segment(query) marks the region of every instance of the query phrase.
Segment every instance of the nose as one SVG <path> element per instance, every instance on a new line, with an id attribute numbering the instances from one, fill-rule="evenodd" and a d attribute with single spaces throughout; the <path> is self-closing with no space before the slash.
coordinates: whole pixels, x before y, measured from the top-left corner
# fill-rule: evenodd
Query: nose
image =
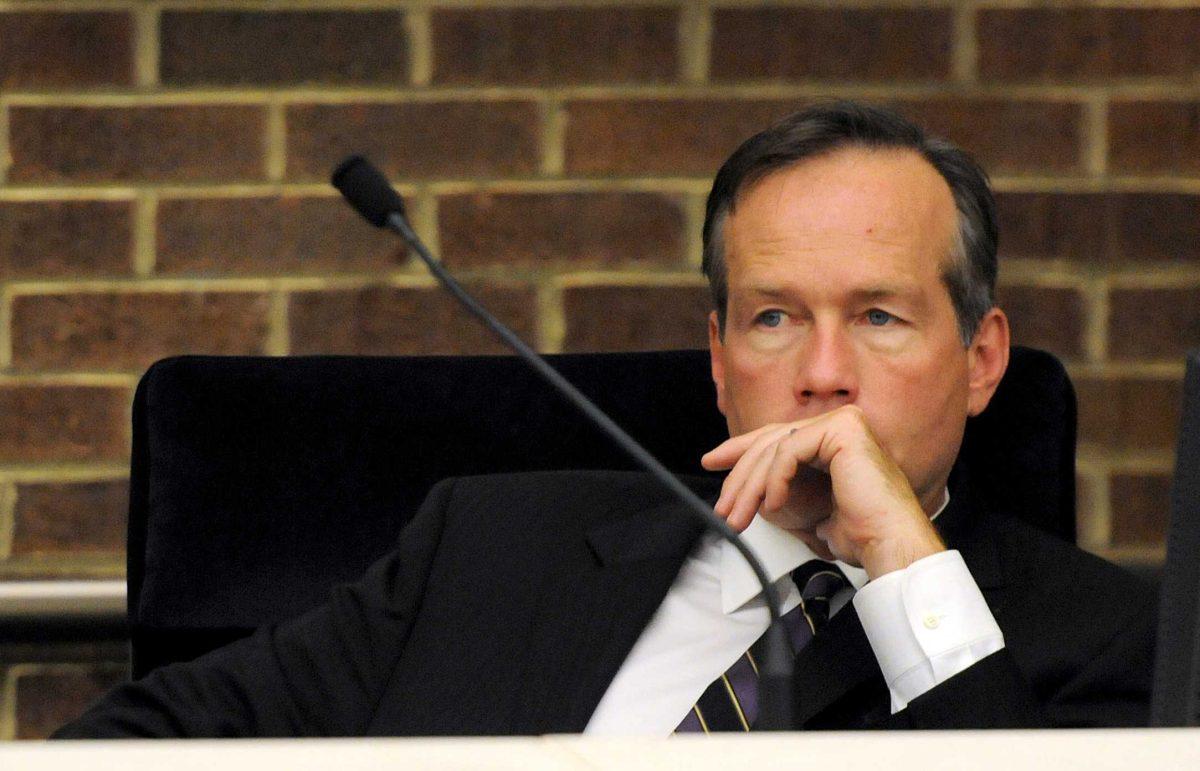
<path id="1" fill-rule="evenodd" d="M 808 416 L 822 413 L 857 400 L 859 384 L 856 357 L 849 335 L 845 328 L 815 324 L 801 347 L 799 367 L 794 385 L 796 399 Z"/>

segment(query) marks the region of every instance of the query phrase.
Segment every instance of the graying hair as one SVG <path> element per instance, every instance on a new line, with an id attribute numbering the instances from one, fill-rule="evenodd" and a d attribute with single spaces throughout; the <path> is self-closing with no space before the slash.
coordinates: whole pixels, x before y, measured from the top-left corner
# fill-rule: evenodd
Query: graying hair
<path id="1" fill-rule="evenodd" d="M 724 332 L 728 299 L 727 270 L 724 253 L 724 224 L 734 209 L 739 192 L 770 173 L 846 147 L 910 149 L 920 154 L 937 170 L 949 186 L 956 204 L 958 228 L 941 277 L 950 295 L 963 345 L 968 347 L 987 312 L 994 306 L 998 236 L 995 221 L 995 205 L 985 171 L 964 151 L 946 140 L 928 136 L 923 130 L 889 109 L 844 101 L 820 103 L 792 115 L 747 140 L 727 159 L 716 176 L 707 201 L 703 235 L 703 271 L 708 279 L 720 330 Z"/>

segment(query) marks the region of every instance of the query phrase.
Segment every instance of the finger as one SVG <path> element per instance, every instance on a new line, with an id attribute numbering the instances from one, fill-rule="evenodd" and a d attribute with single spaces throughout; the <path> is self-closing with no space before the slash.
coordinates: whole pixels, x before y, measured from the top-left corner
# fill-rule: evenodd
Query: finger
<path id="1" fill-rule="evenodd" d="M 786 427 L 775 425 L 770 432 L 758 431 L 755 439 L 741 454 L 723 483 L 722 490 L 715 507 L 718 514 L 725 516 L 729 514 L 729 507 L 737 497 L 747 477 L 757 463 L 760 455 L 780 436 L 786 433 Z"/>
<path id="2" fill-rule="evenodd" d="M 750 522 L 761 507 L 766 477 L 774 458 L 774 451 L 768 447 L 758 454 L 756 462 L 744 481 L 736 499 L 731 506 L 728 519 L 731 527 L 740 530 L 748 526 Z"/>
<path id="3" fill-rule="evenodd" d="M 813 453 L 812 447 L 819 442 L 819 437 L 814 437 L 812 426 L 792 428 L 776 442 L 773 459 L 765 480 L 764 489 L 763 510 L 772 512 L 777 511 L 787 502 L 790 492 L 790 483 L 795 477 L 801 464 L 808 463 Z"/>
<path id="4" fill-rule="evenodd" d="M 746 452 L 765 435 L 774 433 L 782 428 L 781 424 L 767 424 L 757 429 L 728 439 L 702 456 L 701 461 L 703 467 L 709 470 L 720 470 L 732 468 L 742 456 Z"/>

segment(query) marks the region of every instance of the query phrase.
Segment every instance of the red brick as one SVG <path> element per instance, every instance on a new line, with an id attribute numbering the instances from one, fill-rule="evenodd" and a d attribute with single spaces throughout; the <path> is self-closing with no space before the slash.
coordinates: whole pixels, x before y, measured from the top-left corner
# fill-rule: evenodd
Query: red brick
<path id="1" fill-rule="evenodd" d="M 30 11 L 24 12 L 0 13 L 0 90 L 131 85 L 133 80 L 133 27 L 130 14 L 123 12 L 68 12 Z"/>
<path id="2" fill-rule="evenodd" d="M 129 492 L 127 479 L 107 481 L 72 483 L 18 484 L 12 554 L 103 552 L 120 553 L 124 549 Z"/>
<path id="3" fill-rule="evenodd" d="M 991 175 L 1017 174 L 1082 173 L 1080 143 L 1082 112 L 1078 103 L 1046 101 L 1021 101 L 992 98 L 946 98 L 921 101 L 896 102 L 895 106 L 910 116 L 931 133 L 949 139 L 972 154 Z"/>
<path id="4" fill-rule="evenodd" d="M 473 266 L 489 264 L 519 265 L 568 264 L 572 266 L 647 263 L 678 264 L 684 257 L 684 218 L 676 199 L 649 193 L 565 193 L 561 194 L 506 194 L 450 195 L 439 200 L 439 228 L 443 258 L 452 266 Z"/>
<path id="5" fill-rule="evenodd" d="M 0 463 L 27 463 L 120 460 L 127 459 L 128 449 L 127 431 L 128 407 L 132 395 L 127 389 L 107 387 L 0 385 Z"/>
<path id="6" fill-rule="evenodd" d="M 19 370 L 140 370 L 161 357 L 184 354 L 263 354 L 267 328 L 268 297 L 262 294 L 239 292 L 121 292 L 35 295 L 18 295 L 12 305 L 13 367 Z"/>
<path id="7" fill-rule="evenodd" d="M 984 79 L 1019 81 L 1100 81 L 1125 77 L 1169 77 L 1190 79 L 1200 73 L 1200 50 L 1195 43 L 1200 37 L 1200 9 L 1076 8 L 1011 8 L 980 10 L 978 17 L 979 72 Z"/>
<path id="8" fill-rule="evenodd" d="M 433 40 L 433 82 L 437 84 L 550 84 L 670 82 L 677 74 L 678 13 L 674 8 L 645 8 L 530 8 L 434 9 L 432 18 Z"/>
<path id="9" fill-rule="evenodd" d="M 1130 546 L 1161 545 L 1165 543 L 1170 510 L 1170 477 L 1162 475 L 1114 474 L 1110 480 L 1111 539 L 1114 546 Z"/>
<path id="10" fill-rule="evenodd" d="M 953 27 L 952 13 L 947 9 L 741 8 L 718 8 L 713 11 L 711 74 L 716 81 L 755 79 L 914 80 L 944 79 L 949 75 Z"/>
<path id="11" fill-rule="evenodd" d="M 1178 380 L 1153 378 L 1075 378 L 1079 407 L 1079 441 L 1115 451 L 1134 450 L 1174 450 L 1181 405 L 1181 386 Z"/>
<path id="12" fill-rule="evenodd" d="M 632 286 L 592 286 L 569 288 L 562 293 L 568 331 L 563 346 L 569 352 L 617 351 L 702 348 L 707 345 L 707 316 L 712 307 L 708 287 Z"/>
<path id="13" fill-rule="evenodd" d="M 507 353 L 508 349 L 446 293 L 437 288 L 397 288 L 377 287 L 361 290 L 297 293 L 292 295 L 290 309 L 292 353 L 300 355 L 315 354 L 401 355 Z M 469 291 L 527 342 L 535 344 L 536 304 L 533 292 L 524 286 L 467 286 Z"/>
<path id="14" fill-rule="evenodd" d="M 1061 358 L 1069 359 L 1081 356 L 1084 350 L 1084 316 L 1083 297 L 1074 289 L 1005 285 L 998 288 L 998 302 L 1009 317 L 1012 327 L 1014 344 L 1034 347 L 1049 351 Z"/>
<path id="15" fill-rule="evenodd" d="M 1111 171 L 1118 173 L 1151 174 L 1200 174 L 1200 102 L 1128 102 L 1113 102 L 1109 107 L 1108 133 Z"/>
<path id="16" fill-rule="evenodd" d="M 111 665 L 95 665 L 75 671 L 48 671 L 43 673 L 22 675 L 16 678 L 16 739 L 44 739 L 61 726 L 81 715 L 86 708 L 106 692 L 128 678 L 127 668 Z"/>
<path id="17" fill-rule="evenodd" d="M 288 108 L 288 175 L 292 178 L 325 180 L 344 157 L 353 153 L 365 154 L 392 178 L 527 176 L 538 169 L 539 123 L 537 108 L 531 103 L 516 101 L 489 102 L 427 102 L 396 104 L 302 105 Z"/>
<path id="18" fill-rule="evenodd" d="M 10 112 L 12 165 L 9 175 L 9 182 L 198 181 L 263 178 L 264 172 L 263 150 L 264 110 L 254 106 L 208 105 L 204 106 L 106 107 L 12 107 Z"/>
<path id="19" fill-rule="evenodd" d="M 712 177 L 720 165 L 744 140 L 805 105 L 799 101 L 717 100 L 682 99 L 652 100 L 584 100 L 569 103 L 564 156 L 568 173 L 600 175 L 678 174 Z M 947 98 L 933 100 L 892 102 L 893 106 L 917 121 L 934 134 L 948 138 L 972 153 L 992 174 L 1071 173 L 1081 172 L 1079 143 L 1081 108 L 1071 103 L 1014 101 L 983 98 Z"/>
<path id="20" fill-rule="evenodd" d="M 0 202 L 0 277 L 37 276 L 87 276 L 128 274 L 131 270 L 131 233 L 132 203 L 125 201 L 40 201 L 36 202 Z"/>
<path id="21" fill-rule="evenodd" d="M 368 226 L 341 198 L 305 198 L 290 196 L 282 197 L 162 200 L 158 205 L 157 271 L 168 274 L 234 274 L 333 273 L 349 271 L 384 271 L 403 263 L 406 258 L 402 241 L 387 233 Z"/>
<path id="22" fill-rule="evenodd" d="M 715 174 L 721 162 L 745 139 L 802 106 L 799 102 L 678 99 L 660 100 L 582 100 L 568 103 L 565 144 L 565 163 L 568 173 L 598 175 L 683 174 L 710 177 Z"/>
<path id="23" fill-rule="evenodd" d="M 286 85 L 306 83 L 403 85 L 407 80 L 407 43 L 403 12 L 381 11 L 165 11 L 161 21 L 161 70 L 163 82 L 172 85 Z"/>
<path id="24" fill-rule="evenodd" d="M 1181 361 L 1187 351 L 1200 347 L 1200 287 L 1159 289 L 1118 289 L 1111 292 L 1108 334 L 1110 357 L 1117 359 L 1167 359 Z"/>
<path id="25" fill-rule="evenodd" d="M 1113 265 L 1132 262 L 1200 262 L 1200 196 L 1183 194 L 1100 193 L 1095 194 L 1001 193 L 997 197 L 1001 258 L 1012 257 L 1043 259 L 1062 259 L 1098 265 Z"/>

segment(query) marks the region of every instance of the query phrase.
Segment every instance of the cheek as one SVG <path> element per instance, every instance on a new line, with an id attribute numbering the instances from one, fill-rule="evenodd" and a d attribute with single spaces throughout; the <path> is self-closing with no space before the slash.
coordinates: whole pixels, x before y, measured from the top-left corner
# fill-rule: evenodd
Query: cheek
<path id="1" fill-rule="evenodd" d="M 863 385 L 861 405 L 884 447 L 905 472 L 916 489 L 938 482 L 956 458 L 966 417 L 968 391 L 966 387 L 965 364 L 951 354 L 949 359 L 925 362 L 920 367 L 902 366 L 891 362 L 875 364 Z"/>
<path id="2" fill-rule="evenodd" d="M 725 362 L 725 406 L 731 435 L 745 433 L 768 423 L 787 420 L 794 408 L 794 398 L 791 385 L 795 377 L 776 358 L 753 351 L 743 351 L 738 354 L 727 356 Z"/>

